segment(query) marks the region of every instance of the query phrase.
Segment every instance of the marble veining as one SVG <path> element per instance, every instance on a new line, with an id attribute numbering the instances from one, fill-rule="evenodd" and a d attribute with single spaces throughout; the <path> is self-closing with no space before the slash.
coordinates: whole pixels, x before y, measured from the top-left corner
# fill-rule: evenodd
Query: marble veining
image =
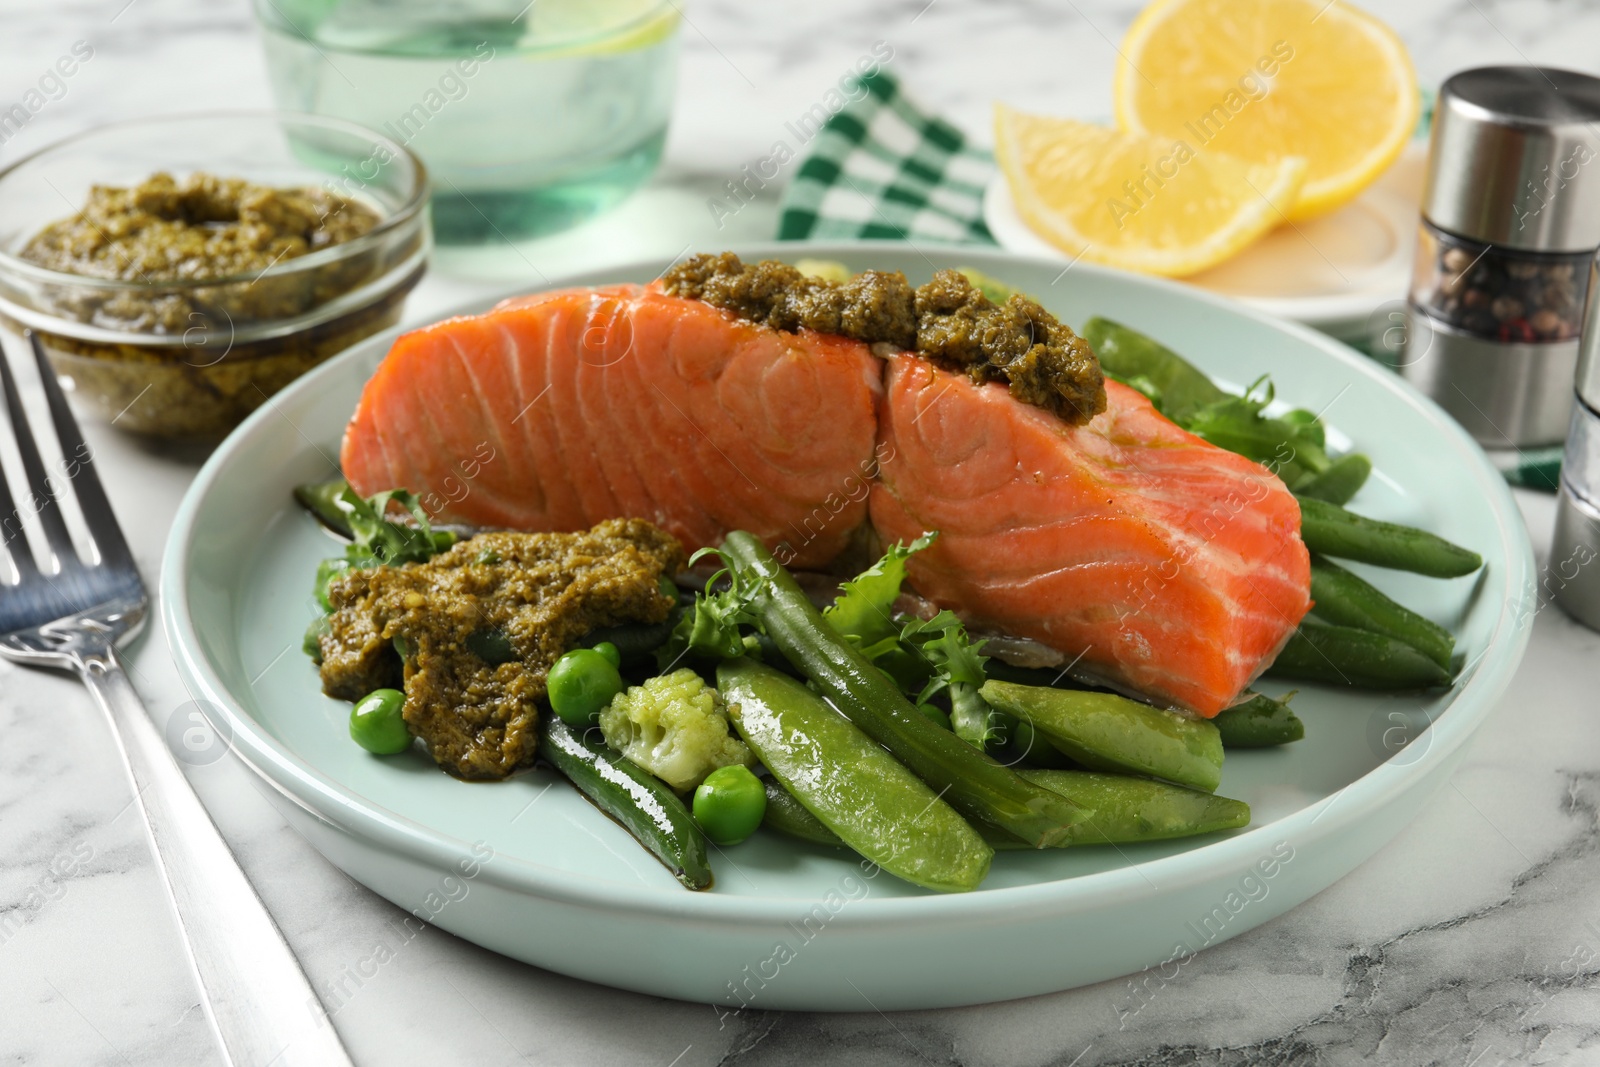
<path id="1" fill-rule="evenodd" d="M 187 771 L 331 1007 L 358 1063 L 765 1065 L 813 1064 L 1192 1065 L 1379 1062 L 1494 1067 L 1499 1064 L 1600 1062 L 1600 718 L 1592 714 L 1592 673 L 1600 639 L 1551 609 L 1537 616 L 1532 646 L 1512 692 L 1448 785 L 1373 859 L 1300 909 L 1201 953 L 1169 979 L 1130 978 L 1025 1001 L 938 1012 L 811 1015 L 748 1011 L 740 1015 L 597 987 L 512 962 L 432 928 L 406 928 L 401 911 L 344 876 L 288 829 L 231 758 L 193 765 Z M 776 183 L 719 231 L 703 204 L 742 164 L 756 158 L 876 40 L 895 48 L 890 66 L 917 96 L 986 143 L 991 100 L 1090 117 L 1107 115 L 1114 46 L 1139 6 L 1128 0 L 873 0 L 754 5 L 736 0 L 689 0 L 678 104 L 663 173 L 626 207 L 576 233 L 467 260 L 444 256 L 408 307 L 419 320 L 466 299 L 606 261 L 768 237 L 773 226 Z M 75 681 L 0 664 L 0 1064 L 200 1064 L 219 1063 L 106 724 Z M 0 139 L 0 164 L 99 121 L 188 108 L 269 106 L 263 59 L 245 0 L 12 0 L 0 5 L 0 110 L 23 97 L 47 65 L 81 39 L 95 54 L 18 132 Z M 1595 70 L 1600 6 L 1531 0 L 1423 0 L 1380 7 L 1410 45 L 1425 84 L 1472 64 L 1531 61 Z M 204 454 L 138 445 L 97 426 L 90 439 L 141 566 L 153 578 L 174 507 Z M 132 649 L 134 677 L 159 725 L 187 701 L 158 629 Z M 1518 494 L 1537 546 L 1547 543 L 1553 511 L 1549 498 Z"/>

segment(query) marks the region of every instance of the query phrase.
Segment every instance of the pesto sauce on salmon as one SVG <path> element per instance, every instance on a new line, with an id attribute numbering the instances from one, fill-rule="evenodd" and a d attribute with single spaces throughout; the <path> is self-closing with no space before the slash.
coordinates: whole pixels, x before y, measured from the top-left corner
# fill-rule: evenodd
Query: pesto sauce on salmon
<path id="1" fill-rule="evenodd" d="M 703 301 L 748 321 L 787 331 L 808 329 L 873 344 L 886 343 L 918 355 L 943 368 L 966 374 L 975 384 L 1003 381 L 1017 400 L 1049 411 L 1071 425 L 1082 425 L 1106 409 L 1106 396 L 1101 368 L 1089 344 L 1032 299 L 1018 294 L 997 305 L 957 270 L 939 270 L 927 284 L 913 289 L 903 273 L 867 271 L 840 282 L 809 276 L 790 265 L 770 259 L 748 266 L 732 253 L 695 255 L 667 272 L 662 279 L 667 294 Z"/>

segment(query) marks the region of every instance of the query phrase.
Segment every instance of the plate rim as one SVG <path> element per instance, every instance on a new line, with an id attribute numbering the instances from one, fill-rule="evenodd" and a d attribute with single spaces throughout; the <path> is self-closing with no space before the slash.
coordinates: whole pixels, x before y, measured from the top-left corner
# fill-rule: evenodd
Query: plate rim
<path id="1" fill-rule="evenodd" d="M 1347 336 L 1353 326 L 1364 323 L 1386 305 L 1403 301 L 1406 295 L 1404 285 L 1397 292 L 1375 288 L 1322 296 L 1274 297 L 1227 296 L 1180 279 L 1172 279 L 1199 291 L 1233 301 L 1259 311 L 1319 329 L 1338 330 Z M 1051 248 L 1046 240 L 1034 233 L 1020 217 L 1005 174 L 996 172 L 985 186 L 981 200 L 983 220 L 999 248 L 1016 255 L 1064 264 L 1075 262 L 1069 255 Z M 1040 252 L 1017 245 L 1012 233 L 1024 229 L 1032 239 L 1040 242 Z"/>
<path id="2" fill-rule="evenodd" d="M 1525 653 L 1532 627 L 1517 624 L 1516 613 L 1534 591 L 1535 563 L 1531 542 L 1508 485 L 1475 443 L 1444 411 L 1405 382 L 1334 339 L 1240 302 L 1173 281 L 1082 263 L 1076 268 L 1240 315 L 1308 342 L 1351 372 L 1389 390 L 1459 447 L 1492 511 L 1507 568 L 1506 593 L 1485 648 L 1502 650 L 1483 661 L 1429 727 L 1430 743 L 1422 755 L 1399 764 L 1395 755 L 1324 798 L 1279 819 L 1177 853 L 1091 874 L 957 894 L 933 894 L 864 899 L 837 918 L 845 926 L 970 919 L 968 899 L 994 902 L 1016 916 L 1059 914 L 1133 896 L 1164 895 L 1247 866 L 1259 857 L 1265 838 L 1286 838 L 1309 845 L 1334 834 L 1425 777 L 1472 738 L 1506 690 Z M 309 766 L 280 744 L 240 706 L 203 654 L 188 607 L 189 577 L 183 565 L 196 542 L 195 520 L 208 491 L 263 425 L 282 417 L 276 402 L 315 392 L 323 381 L 418 324 L 406 324 L 365 339 L 300 377 L 251 415 L 215 449 L 184 494 L 162 555 L 159 583 L 160 618 L 178 670 L 208 714 L 219 711 L 230 749 L 266 784 L 320 821 L 378 847 L 444 870 L 468 855 L 468 843 L 383 808 Z M 810 895 L 731 896 L 683 891 L 680 887 L 605 881 L 517 857 L 499 856 L 477 876 L 507 889 L 564 903 L 594 907 L 625 907 L 636 913 L 669 918 L 769 925 L 793 918 L 789 905 Z M 743 257 L 854 254 L 907 249 L 902 241 L 791 241 L 741 245 L 732 249 Z M 1060 265 L 1045 258 L 970 246 L 930 246 L 930 250 L 977 267 L 1023 264 L 1052 269 Z M 589 283 L 608 274 L 663 270 L 675 260 L 653 255 L 532 284 L 544 289 Z M 454 307 L 449 314 L 470 313 L 492 302 L 479 299 Z M 525 284 L 507 295 L 529 292 Z"/>

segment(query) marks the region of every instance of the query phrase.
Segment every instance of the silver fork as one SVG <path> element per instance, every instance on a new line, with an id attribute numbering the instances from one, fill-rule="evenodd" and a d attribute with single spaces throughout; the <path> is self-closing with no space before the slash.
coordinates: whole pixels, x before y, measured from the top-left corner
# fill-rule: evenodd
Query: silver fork
<path id="1" fill-rule="evenodd" d="M 107 714 L 118 740 L 163 878 L 173 901 L 206 1009 L 228 1061 L 241 1067 L 271 1064 L 342 1065 L 350 1061 L 332 1025 L 288 945 L 189 784 L 123 670 L 116 647 L 144 625 L 148 607 L 147 593 L 92 463 L 91 456 L 37 337 L 29 335 L 62 453 L 69 489 L 48 478 L 8 361 L 0 350 L 0 380 L 29 491 L 28 499 L 54 560 L 41 568 L 32 555 L 3 471 L 0 479 L 0 561 L 7 553 L 20 580 L 11 585 L 0 568 L 0 656 L 23 665 L 74 670 Z M 73 545 L 56 494 L 73 491 L 97 550 L 98 562 L 81 560 Z"/>

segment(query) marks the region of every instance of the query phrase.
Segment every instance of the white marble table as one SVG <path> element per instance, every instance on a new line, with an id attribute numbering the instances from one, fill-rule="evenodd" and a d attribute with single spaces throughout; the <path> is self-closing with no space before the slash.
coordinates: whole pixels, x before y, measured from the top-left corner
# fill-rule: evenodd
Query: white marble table
<path id="1" fill-rule="evenodd" d="M 429 928 L 369 977 L 357 972 L 379 944 L 401 945 L 400 911 L 343 876 L 287 828 L 230 758 L 191 768 L 191 777 L 320 989 L 339 989 L 337 1023 L 359 1063 L 708 1065 L 713 1063 L 1214 1064 L 1269 1062 L 1460 1064 L 1600 1062 L 1600 717 L 1592 712 L 1599 639 L 1552 609 L 1541 613 L 1517 685 L 1447 788 L 1374 859 L 1299 910 L 1204 953 L 1135 1016 L 1125 981 L 985 1008 L 893 1015 L 748 1014 L 721 1024 L 716 1010 L 607 990 L 513 962 Z M 1114 46 L 1137 6 L 1126 2 L 919 0 L 764 4 L 689 0 L 680 98 L 666 166 L 652 186 L 609 219 L 513 253 L 440 263 L 408 308 L 420 320 L 472 295 L 608 260 L 768 237 L 775 217 L 770 196 L 716 228 L 704 201 L 878 39 L 894 44 L 893 68 L 924 98 L 982 137 L 991 98 L 1090 116 L 1105 113 Z M 76 682 L 0 665 L 0 1064 L 219 1063 L 108 731 Z M 263 106 L 271 101 L 245 0 L 80 0 L 70 5 L 8 0 L 0 8 L 0 109 L 19 99 L 53 60 L 83 39 L 95 54 L 21 131 L 0 144 L 0 163 L 97 121 L 204 106 Z M 1599 65 L 1600 6 L 1490 0 L 1383 5 L 1409 43 L 1425 83 L 1475 63 L 1531 61 L 1586 69 Z M 92 442 L 145 574 L 155 576 L 170 516 L 203 455 L 145 446 L 96 427 Z M 151 631 L 133 653 L 137 683 L 159 723 L 186 701 L 160 632 Z M 1553 510 L 1548 497 L 1519 495 L 1536 546 L 1547 544 Z"/>

